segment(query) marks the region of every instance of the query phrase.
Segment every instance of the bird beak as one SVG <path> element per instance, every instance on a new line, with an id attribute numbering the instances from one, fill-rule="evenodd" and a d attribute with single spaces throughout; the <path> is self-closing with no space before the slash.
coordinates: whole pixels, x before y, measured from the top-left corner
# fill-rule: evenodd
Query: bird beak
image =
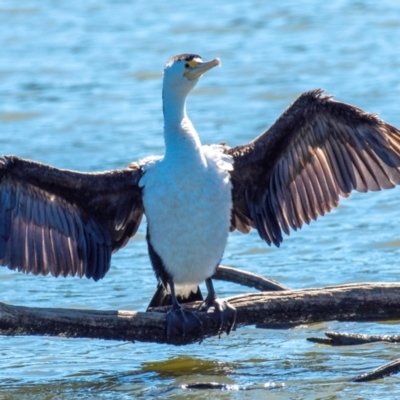
<path id="1" fill-rule="evenodd" d="M 207 62 L 198 62 L 187 71 L 183 74 L 190 80 L 194 80 L 197 79 L 201 76 L 206 72 L 216 66 L 222 65 L 221 64 L 221 62 L 219 58 L 217 58 Z"/>

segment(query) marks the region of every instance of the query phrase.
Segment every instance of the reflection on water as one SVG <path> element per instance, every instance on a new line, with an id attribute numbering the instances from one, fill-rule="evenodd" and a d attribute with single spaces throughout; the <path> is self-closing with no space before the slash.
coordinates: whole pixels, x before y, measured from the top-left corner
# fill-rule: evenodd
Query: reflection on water
<path id="1" fill-rule="evenodd" d="M 32 113 L 14 112 L 6 112 L 0 114 L 0 120 L 3 122 L 11 122 L 33 118 L 35 118 L 39 116 L 39 114 Z"/>
<path id="2" fill-rule="evenodd" d="M 399 248 L 400 246 L 400 240 L 392 240 L 390 241 L 378 243 L 376 243 L 373 245 L 377 248 L 388 248 L 392 249 L 395 248 Z"/>
<path id="3" fill-rule="evenodd" d="M 174 54 L 193 51 L 208 59 L 220 56 L 223 65 L 202 79 L 189 101 L 188 111 L 204 143 L 225 141 L 231 146 L 247 142 L 270 125 L 300 92 L 320 87 L 344 102 L 353 103 L 399 127 L 400 55 L 397 44 L 400 40 L 399 3 L 391 1 L 345 0 L 334 2 L 304 1 L 267 2 L 258 0 L 247 2 L 183 2 L 95 1 L 42 2 L 4 0 L 0 6 L 0 153 L 15 154 L 61 167 L 94 171 L 121 167 L 138 158 L 163 152 L 161 96 L 162 65 Z M 41 337 L 0 337 L 0 398 L 39 399 L 167 397 L 172 398 L 266 398 L 385 398 L 396 390 L 397 376 L 372 384 L 349 384 L 348 379 L 397 357 L 393 345 L 379 343 L 357 347 L 331 348 L 306 342 L 308 336 L 322 336 L 326 329 L 378 334 L 397 333 L 398 324 L 362 324 L 329 322 L 289 330 L 239 329 L 227 337 L 207 339 L 203 344 L 183 347 Z M 398 281 L 400 207 L 397 190 L 352 196 L 329 215 L 285 239 L 280 249 L 266 247 L 254 231 L 250 235 L 232 234 L 222 263 L 269 276 L 294 289 L 361 281 Z M 112 309 L 144 310 L 156 286 L 144 239 L 144 223 L 134 241 L 114 256 L 110 273 L 100 282 L 19 275 L 4 268 L 0 270 L 1 301 L 20 305 Z M 256 388 L 250 392 L 187 390 L 181 384 L 216 382 Z M 215 285 L 221 297 L 246 292 L 245 288 L 218 281 Z"/>

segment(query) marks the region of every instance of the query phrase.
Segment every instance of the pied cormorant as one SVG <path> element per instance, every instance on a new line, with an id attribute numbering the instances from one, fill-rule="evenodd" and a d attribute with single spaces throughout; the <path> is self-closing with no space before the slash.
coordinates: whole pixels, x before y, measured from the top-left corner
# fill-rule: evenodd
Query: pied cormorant
<path id="1" fill-rule="evenodd" d="M 353 189 L 362 192 L 391 188 L 400 183 L 400 131 L 376 117 L 350 105 L 338 102 L 316 90 L 302 94 L 271 127 L 248 144 L 231 148 L 225 145 L 203 145 L 186 112 L 186 98 L 203 74 L 220 63 L 219 58 L 205 63 L 198 55 L 184 54 L 170 58 L 164 69 L 163 94 L 165 152 L 164 157 L 149 157 L 123 169 L 96 173 L 84 173 L 60 169 L 14 156 L 0 157 L 0 264 L 27 273 L 60 276 L 75 275 L 99 280 L 109 271 L 111 254 L 123 247 L 136 232 L 144 213 L 147 219 L 147 241 L 150 258 L 159 284 L 150 306 L 165 305 L 170 301 L 172 308 L 167 314 L 167 336 L 183 334 L 200 326 L 197 313 L 184 310 L 179 302 L 202 299 L 198 286 L 205 280 L 208 293 L 201 310 L 214 309 L 221 328 L 229 333 L 234 324 L 236 312 L 232 306 L 216 297 L 211 278 L 222 258 L 229 232 L 236 229 L 246 234 L 254 227 L 264 241 L 279 246 L 283 239 L 282 234 L 301 228 L 338 205 L 339 196 L 348 197 Z"/>

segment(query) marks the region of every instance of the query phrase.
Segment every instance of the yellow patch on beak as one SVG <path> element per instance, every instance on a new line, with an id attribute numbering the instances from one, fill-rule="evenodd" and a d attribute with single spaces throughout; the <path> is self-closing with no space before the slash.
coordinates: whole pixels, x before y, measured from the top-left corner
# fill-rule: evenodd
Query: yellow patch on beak
<path id="1" fill-rule="evenodd" d="M 197 79 L 206 72 L 212 68 L 221 64 L 220 60 L 218 59 L 214 59 L 210 61 L 206 62 L 201 61 L 201 59 L 197 59 L 199 60 L 195 60 L 187 61 L 191 68 L 188 68 L 184 73 L 184 75 L 187 79 L 192 80 Z"/>
<path id="2" fill-rule="evenodd" d="M 193 68 L 197 66 L 198 65 L 198 61 L 192 60 L 188 62 L 189 66 Z"/>

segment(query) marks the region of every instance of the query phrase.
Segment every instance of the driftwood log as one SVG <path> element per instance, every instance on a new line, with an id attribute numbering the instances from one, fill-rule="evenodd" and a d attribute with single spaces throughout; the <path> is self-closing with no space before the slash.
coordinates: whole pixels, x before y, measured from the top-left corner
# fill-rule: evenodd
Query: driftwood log
<path id="1" fill-rule="evenodd" d="M 235 296 L 227 299 L 237 310 L 236 327 L 255 324 L 263 324 L 269 326 L 285 323 L 303 324 L 330 320 L 363 321 L 391 320 L 400 319 L 400 283 L 363 283 L 327 287 L 319 289 L 293 290 L 285 290 L 274 292 L 254 293 Z M 167 343 L 178 345 L 199 342 L 210 336 L 219 335 L 218 328 L 207 313 L 199 313 L 204 328 L 189 333 L 185 336 L 171 338 L 168 343 L 166 338 L 166 323 L 165 312 L 169 309 L 165 307 L 156 308 L 153 312 L 82 310 L 51 308 L 34 308 L 9 305 L 0 303 L 0 334 L 9 335 L 43 335 L 92 338 L 116 340 Z M 194 309 L 200 305 L 192 303 L 184 308 Z"/>
<path id="2" fill-rule="evenodd" d="M 356 334 L 352 333 L 330 332 L 326 332 L 325 334 L 328 338 L 319 338 L 315 337 L 307 338 L 308 341 L 315 343 L 337 346 L 360 345 L 370 343 L 379 342 L 383 342 L 396 343 L 400 342 L 400 335 L 376 335 Z"/>
<path id="3" fill-rule="evenodd" d="M 274 291 L 289 290 L 289 288 L 276 281 L 257 274 L 241 270 L 236 268 L 225 266 L 220 265 L 217 270 L 212 279 L 222 280 L 231 282 L 239 284 L 245 286 L 254 288 L 261 291 Z"/>
<path id="4" fill-rule="evenodd" d="M 367 382 L 385 378 L 400 371 L 400 359 L 396 359 L 379 367 L 370 372 L 364 373 L 352 379 L 351 378 L 351 382 Z"/>
<path id="5" fill-rule="evenodd" d="M 325 334 L 328 338 L 308 338 L 307 340 L 315 343 L 336 346 L 360 345 L 369 343 L 380 342 L 396 343 L 400 342 L 400 335 L 372 335 L 348 333 L 332 332 L 326 332 Z M 400 359 L 398 358 L 378 367 L 372 371 L 361 374 L 349 381 L 353 382 L 368 382 L 378 380 L 400 372 Z"/>

